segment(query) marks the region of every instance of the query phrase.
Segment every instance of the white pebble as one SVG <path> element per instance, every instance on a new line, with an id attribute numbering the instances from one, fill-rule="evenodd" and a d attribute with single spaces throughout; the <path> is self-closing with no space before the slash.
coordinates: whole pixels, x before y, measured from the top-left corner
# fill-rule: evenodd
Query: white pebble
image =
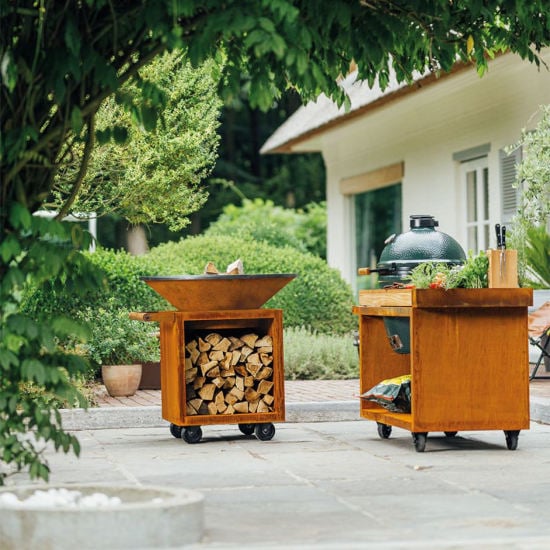
<path id="1" fill-rule="evenodd" d="M 25 499 L 20 500 L 16 494 L 10 492 L 0 493 L 0 504 L 6 505 L 12 507 L 40 508 L 45 507 L 56 508 L 54 507 L 89 508 L 95 508 L 119 506 L 123 503 L 120 498 L 116 496 L 110 497 L 102 493 L 93 493 L 89 495 L 84 495 L 79 491 L 62 488 L 59 489 L 37 490 Z"/>

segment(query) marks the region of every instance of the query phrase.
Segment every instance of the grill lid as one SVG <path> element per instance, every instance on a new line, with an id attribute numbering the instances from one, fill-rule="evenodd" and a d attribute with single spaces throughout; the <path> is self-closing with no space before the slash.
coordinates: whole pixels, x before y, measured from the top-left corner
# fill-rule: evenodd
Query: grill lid
<path id="1" fill-rule="evenodd" d="M 386 241 L 386 245 L 381 254 L 377 268 L 369 272 L 377 272 L 387 279 L 381 279 L 379 283 L 384 284 L 399 281 L 415 267 L 421 263 L 427 262 L 446 263 L 455 265 L 462 264 L 466 258 L 466 254 L 458 242 L 447 234 L 435 229 L 440 223 L 431 215 L 410 215 L 410 231 L 397 235 L 391 235 Z"/>

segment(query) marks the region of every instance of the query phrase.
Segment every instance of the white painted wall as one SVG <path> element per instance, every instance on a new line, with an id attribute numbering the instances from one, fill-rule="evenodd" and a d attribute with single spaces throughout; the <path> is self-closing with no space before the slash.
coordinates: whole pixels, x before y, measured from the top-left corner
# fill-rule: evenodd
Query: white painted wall
<path id="1" fill-rule="evenodd" d="M 315 136 L 315 142 L 320 143 L 327 170 L 328 238 L 328 261 L 331 266 L 339 268 L 344 278 L 353 284 L 356 272 L 353 227 L 353 200 L 338 191 L 341 179 L 371 171 L 404 160 L 403 199 L 403 229 L 408 228 L 409 214 L 432 214 L 440 221 L 439 229 L 453 236 L 466 248 L 459 178 L 459 163 L 453 160 L 453 153 L 490 143 L 489 164 L 491 207 L 491 224 L 500 222 L 500 195 L 499 150 L 517 141 L 523 128 L 533 128 L 538 121 L 538 106 L 550 103 L 550 71 L 522 61 L 514 55 L 505 55 L 491 62 L 489 72 L 481 79 L 474 70 L 466 70 L 369 113 Z M 550 65 L 550 52 L 546 52 L 546 60 Z M 308 148 L 308 142 L 302 142 L 301 148 Z"/>

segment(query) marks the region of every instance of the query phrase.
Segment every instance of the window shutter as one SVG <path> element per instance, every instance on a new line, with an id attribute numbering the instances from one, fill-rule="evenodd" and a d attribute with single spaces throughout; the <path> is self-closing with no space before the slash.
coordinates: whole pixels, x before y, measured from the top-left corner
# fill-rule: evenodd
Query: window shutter
<path id="1" fill-rule="evenodd" d="M 504 150 L 500 150 L 500 167 L 501 189 L 501 218 L 502 222 L 510 223 L 513 216 L 517 213 L 519 205 L 519 189 L 515 186 L 516 182 L 517 166 L 521 160 L 521 148 L 519 148 L 508 154 Z"/>

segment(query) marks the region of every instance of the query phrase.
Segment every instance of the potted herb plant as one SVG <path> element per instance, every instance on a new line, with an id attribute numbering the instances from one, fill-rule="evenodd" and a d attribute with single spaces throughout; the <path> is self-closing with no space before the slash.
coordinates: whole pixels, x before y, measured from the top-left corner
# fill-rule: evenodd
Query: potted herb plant
<path id="1" fill-rule="evenodd" d="M 129 319 L 127 310 L 101 308 L 93 309 L 89 308 L 83 312 L 84 319 L 90 324 L 91 334 L 83 349 L 91 362 L 101 368 L 102 380 L 110 396 L 129 396 L 135 394 L 139 386 L 142 374 L 142 363 L 149 361 L 158 361 L 159 349 L 159 341 L 145 324 Z"/>

